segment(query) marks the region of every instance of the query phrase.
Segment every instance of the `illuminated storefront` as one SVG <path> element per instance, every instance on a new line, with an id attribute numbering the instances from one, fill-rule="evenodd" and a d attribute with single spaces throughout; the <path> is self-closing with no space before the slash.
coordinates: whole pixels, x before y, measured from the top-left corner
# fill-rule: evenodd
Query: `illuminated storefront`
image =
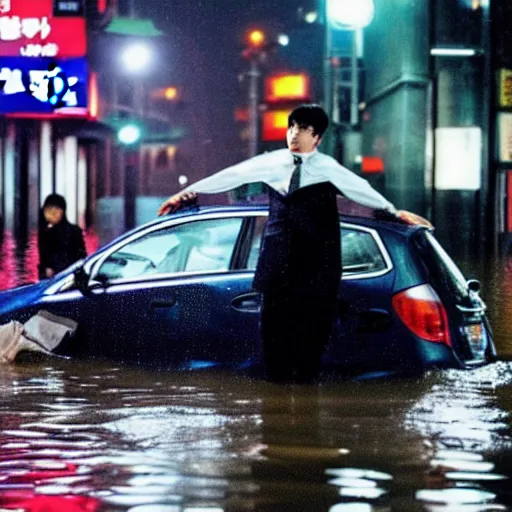
<path id="1" fill-rule="evenodd" d="M 31 229 L 37 225 L 39 205 L 49 193 L 56 192 L 65 196 L 68 203 L 68 218 L 84 226 L 88 177 L 88 145 L 78 139 L 76 130 L 82 121 L 92 118 L 90 107 L 91 99 L 96 112 L 96 92 L 89 93 L 88 89 L 95 81 L 90 79 L 87 57 L 87 35 L 85 15 L 85 0 L 0 0 L 0 115 L 3 119 L 2 126 L 0 180 L 0 217 L 4 218 L 6 230 L 20 230 Z"/>

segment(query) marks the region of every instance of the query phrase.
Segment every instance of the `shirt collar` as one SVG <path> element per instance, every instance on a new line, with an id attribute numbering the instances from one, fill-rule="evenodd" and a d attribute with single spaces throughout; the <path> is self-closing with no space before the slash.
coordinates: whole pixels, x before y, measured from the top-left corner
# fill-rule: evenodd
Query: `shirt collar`
<path id="1" fill-rule="evenodd" d="M 293 156 L 297 156 L 301 158 L 303 160 L 301 161 L 306 161 L 310 159 L 311 157 L 317 153 L 318 153 L 318 150 L 316 148 L 314 151 L 306 153 L 290 152 Z"/>

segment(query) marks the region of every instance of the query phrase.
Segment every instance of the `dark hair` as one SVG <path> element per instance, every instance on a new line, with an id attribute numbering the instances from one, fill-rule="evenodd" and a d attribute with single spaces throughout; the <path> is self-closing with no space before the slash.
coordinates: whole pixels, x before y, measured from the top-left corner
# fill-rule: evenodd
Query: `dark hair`
<path id="1" fill-rule="evenodd" d="M 54 193 L 49 195 L 48 195 L 45 200 L 42 207 L 43 209 L 47 207 L 57 207 L 61 209 L 65 212 L 66 212 L 66 201 L 65 199 L 62 195 Z"/>
<path id="2" fill-rule="evenodd" d="M 322 137 L 329 124 L 329 120 L 326 112 L 320 105 L 314 104 L 303 104 L 293 110 L 288 117 L 288 127 L 292 126 L 295 122 L 300 128 L 305 128 L 309 126 L 313 127 L 313 134 Z"/>

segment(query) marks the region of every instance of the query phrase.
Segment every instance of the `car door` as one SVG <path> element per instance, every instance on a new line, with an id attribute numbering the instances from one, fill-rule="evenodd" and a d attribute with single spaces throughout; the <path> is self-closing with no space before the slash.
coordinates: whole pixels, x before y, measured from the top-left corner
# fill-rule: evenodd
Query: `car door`
<path id="1" fill-rule="evenodd" d="M 244 338 L 243 333 L 235 333 L 230 325 L 231 300 L 253 282 L 249 273 L 231 270 L 244 224 L 244 217 L 231 214 L 213 214 L 209 216 L 191 217 L 177 224 L 151 230 L 129 240 L 97 263 L 91 274 L 92 281 L 104 282 L 102 292 L 96 295 L 97 306 L 105 315 L 96 324 L 96 336 L 102 353 L 117 359 L 177 366 L 193 366 L 225 363 L 245 357 L 229 350 L 235 342 L 229 336 Z"/>
<path id="2" fill-rule="evenodd" d="M 360 369 L 367 367 L 386 367 L 389 360 L 397 356 L 393 352 L 391 305 L 391 292 L 393 281 L 392 262 L 377 230 L 360 225 L 342 223 L 341 228 L 342 264 L 343 271 L 338 302 L 338 314 L 331 339 L 325 354 L 325 360 L 327 364 L 356 367 Z"/>
<path id="3" fill-rule="evenodd" d="M 343 271 L 338 301 L 337 316 L 330 341 L 324 355 L 325 365 L 361 367 L 384 364 L 392 353 L 389 346 L 393 343 L 389 339 L 391 326 L 390 295 L 393 279 L 391 259 L 377 231 L 357 224 L 341 224 L 342 265 Z M 258 260 L 262 234 L 268 217 L 261 212 L 254 220 L 252 225 L 246 236 L 247 253 L 245 267 L 254 272 Z M 256 291 L 252 290 L 234 299 L 238 304 L 240 316 L 233 316 L 233 322 L 248 322 L 256 320 L 260 297 Z"/>

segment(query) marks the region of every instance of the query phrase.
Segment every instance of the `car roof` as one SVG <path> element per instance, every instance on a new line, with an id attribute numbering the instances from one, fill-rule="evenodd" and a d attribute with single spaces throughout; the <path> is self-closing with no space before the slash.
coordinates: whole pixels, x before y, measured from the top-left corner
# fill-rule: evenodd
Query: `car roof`
<path id="1" fill-rule="evenodd" d="M 167 220 L 171 217 L 185 217 L 191 214 L 226 213 L 268 212 L 268 205 L 264 204 L 257 204 L 253 205 L 245 204 L 236 204 L 234 205 L 223 205 L 201 206 L 186 208 L 177 213 L 161 217 L 147 224 L 149 225 Z M 341 214 L 340 218 L 343 222 L 350 223 L 355 223 L 363 226 L 394 231 L 408 236 L 419 230 L 430 229 L 426 226 L 422 225 L 411 225 L 398 221 L 378 220 L 370 217 L 356 216 Z"/>
<path id="2" fill-rule="evenodd" d="M 238 205 L 223 205 L 197 206 L 185 208 L 176 213 L 170 214 L 156 218 L 125 233 L 111 242 L 105 245 L 102 249 L 106 248 L 112 244 L 134 233 L 159 224 L 167 222 L 170 218 L 175 219 L 185 218 L 193 216 L 203 216 L 211 213 L 230 214 L 228 213 L 238 214 L 264 212 L 268 212 L 268 205 L 262 204 L 249 205 L 247 204 L 240 204 Z M 404 223 L 398 222 L 379 220 L 367 217 L 358 216 L 340 215 L 341 221 L 350 224 L 355 224 L 366 227 L 381 230 L 388 230 L 407 237 L 412 236 L 416 231 L 430 229 L 422 225 L 416 225 L 412 226 Z"/>

